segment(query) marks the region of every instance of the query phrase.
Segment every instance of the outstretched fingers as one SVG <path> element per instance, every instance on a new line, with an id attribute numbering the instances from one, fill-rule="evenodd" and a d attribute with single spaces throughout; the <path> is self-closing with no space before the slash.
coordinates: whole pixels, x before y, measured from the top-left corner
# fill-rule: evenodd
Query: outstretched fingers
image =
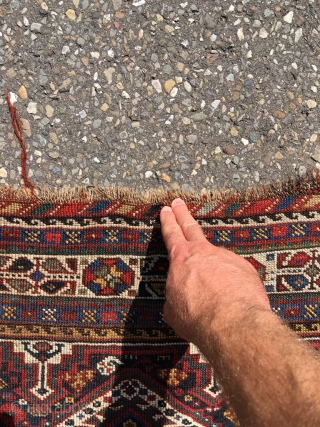
<path id="1" fill-rule="evenodd" d="M 190 213 L 185 203 L 182 199 L 178 198 L 172 202 L 172 210 L 175 216 L 177 222 L 181 228 L 183 234 L 188 241 L 193 241 L 206 240 L 205 236 L 200 226 Z"/>
<path id="2" fill-rule="evenodd" d="M 180 227 L 177 222 L 176 217 L 171 208 L 172 207 L 164 206 L 160 213 L 161 229 L 164 241 L 167 249 L 169 253 L 173 250 L 173 247 L 178 245 L 186 243 L 186 239 Z"/>

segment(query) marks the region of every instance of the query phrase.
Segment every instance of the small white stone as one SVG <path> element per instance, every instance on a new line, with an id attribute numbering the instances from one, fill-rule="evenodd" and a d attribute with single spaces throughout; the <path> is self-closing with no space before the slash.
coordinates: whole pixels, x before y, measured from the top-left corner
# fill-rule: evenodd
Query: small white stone
<path id="1" fill-rule="evenodd" d="M 255 182 L 259 182 L 260 180 L 260 175 L 258 171 L 254 171 L 253 175 L 254 179 Z"/>
<path id="2" fill-rule="evenodd" d="M 207 165 L 207 160 L 206 159 L 202 159 L 201 161 L 202 165 Z"/>
<path id="3" fill-rule="evenodd" d="M 65 45 L 67 46 L 63 46 L 62 50 L 62 54 L 64 55 L 68 53 L 69 51 L 70 53 L 70 49 L 69 46 Z"/>
<path id="4" fill-rule="evenodd" d="M 153 172 L 151 171 L 146 171 L 145 173 L 145 177 L 148 178 L 152 176 L 153 174 Z"/>
<path id="5" fill-rule="evenodd" d="M 244 39 L 243 29 L 244 28 L 240 27 L 237 32 L 238 39 L 241 41 Z"/>
<path id="6" fill-rule="evenodd" d="M 109 85 L 110 84 L 112 83 L 113 73 L 116 71 L 115 68 L 111 67 L 107 69 L 104 72 L 105 76 Z"/>
<path id="7" fill-rule="evenodd" d="M 100 163 L 100 160 L 96 157 L 93 159 L 95 163 Z"/>
<path id="8" fill-rule="evenodd" d="M 170 95 L 171 97 L 175 97 L 176 96 L 178 92 L 178 88 L 176 87 L 175 87 L 171 90 Z"/>
<path id="9" fill-rule="evenodd" d="M 29 102 L 27 109 L 27 112 L 30 114 L 36 114 L 37 112 L 37 103 L 35 102 Z"/>
<path id="10" fill-rule="evenodd" d="M 48 11 L 48 7 L 46 3 L 44 2 L 42 2 L 41 5 L 40 5 L 43 10 L 47 12 Z"/>
<path id="11" fill-rule="evenodd" d="M 87 114 L 85 110 L 81 110 L 79 113 L 80 118 L 85 118 Z"/>
<path id="12" fill-rule="evenodd" d="M 307 100 L 307 105 L 309 109 L 312 109 L 316 107 L 317 106 L 317 102 L 313 100 Z"/>
<path id="13" fill-rule="evenodd" d="M 7 173 L 6 169 L 2 168 L 0 168 L 0 177 L 3 178 L 7 178 Z"/>
<path id="14" fill-rule="evenodd" d="M 189 94 L 192 90 L 192 87 L 190 83 L 187 81 L 185 81 L 184 84 L 184 88 Z"/>
<path id="15" fill-rule="evenodd" d="M 125 91 L 122 91 L 122 97 L 127 98 L 125 99 L 130 99 L 130 95 Z"/>
<path id="16" fill-rule="evenodd" d="M 41 23 L 32 23 L 31 26 L 31 31 L 38 33 L 42 32 L 41 31 L 42 25 Z"/>
<path id="17" fill-rule="evenodd" d="M 291 64 L 294 69 L 297 70 L 298 66 L 297 66 L 296 62 L 295 62 Z"/>
<path id="18" fill-rule="evenodd" d="M 312 92 L 317 93 L 317 87 L 315 86 L 311 86 L 311 88 L 310 88 Z"/>
<path id="19" fill-rule="evenodd" d="M 25 26 L 29 26 L 29 22 L 27 17 L 25 15 L 23 18 L 23 23 Z"/>
<path id="20" fill-rule="evenodd" d="M 171 34 L 173 31 L 174 33 L 174 27 L 170 25 L 165 25 L 164 29 L 166 33 Z M 188 42 L 189 41 L 185 40 L 184 43 Z"/>
<path id="21" fill-rule="evenodd" d="M 259 33 L 259 37 L 264 39 L 268 37 L 268 33 L 264 27 L 260 29 Z"/>
<path id="22" fill-rule="evenodd" d="M 210 37 L 210 41 L 214 42 L 215 40 L 216 42 L 217 36 L 216 34 L 212 34 Z"/>
<path id="23" fill-rule="evenodd" d="M 284 21 L 290 24 L 292 23 L 293 17 L 293 11 L 291 11 L 287 13 L 283 18 Z"/>
<path id="24" fill-rule="evenodd" d="M 249 144 L 249 141 L 247 139 L 243 138 L 241 138 L 241 141 L 245 146 Z"/>
<path id="25" fill-rule="evenodd" d="M 10 92 L 9 95 L 11 103 L 14 104 L 17 100 L 18 98 L 16 94 L 12 92 Z"/>
<path id="26" fill-rule="evenodd" d="M 299 28 L 295 33 L 295 43 L 297 43 L 300 39 L 302 36 L 302 32 L 303 34 L 302 28 Z"/>
<path id="27" fill-rule="evenodd" d="M 107 53 L 109 57 L 114 58 L 115 54 L 113 50 L 114 49 L 109 49 L 107 52 Z"/>
<path id="28" fill-rule="evenodd" d="M 99 59 L 100 55 L 100 53 L 96 51 L 92 52 L 90 52 L 91 56 L 94 58 Z"/>
<path id="29" fill-rule="evenodd" d="M 134 0 L 132 4 L 132 5 L 136 7 L 141 6 L 145 4 L 145 0 Z"/>
<path id="30" fill-rule="evenodd" d="M 246 55 L 246 56 L 248 59 L 252 58 L 252 52 L 253 51 L 249 50 Z"/>
<path id="31" fill-rule="evenodd" d="M 214 100 L 211 104 L 211 105 L 214 109 L 218 108 L 218 107 L 221 102 L 220 100 Z"/>
<path id="32" fill-rule="evenodd" d="M 222 152 L 221 148 L 220 147 L 219 145 L 218 147 L 216 147 L 214 151 L 216 155 L 217 154 L 218 154 Z"/>
<path id="33" fill-rule="evenodd" d="M 162 91 L 162 89 L 160 81 L 157 79 L 152 80 L 152 83 L 151 83 L 155 90 L 159 93 L 163 92 Z"/>

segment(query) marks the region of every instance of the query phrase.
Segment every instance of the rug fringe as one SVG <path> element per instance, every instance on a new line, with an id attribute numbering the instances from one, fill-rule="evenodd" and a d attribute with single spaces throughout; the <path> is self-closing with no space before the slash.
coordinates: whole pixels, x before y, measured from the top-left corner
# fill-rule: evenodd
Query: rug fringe
<path id="1" fill-rule="evenodd" d="M 151 190 L 145 193 L 126 188 L 108 187 L 106 188 L 94 187 L 55 188 L 45 187 L 36 188 L 33 193 L 27 186 L 15 189 L 7 185 L 0 187 L 0 201 L 27 202 L 33 202 L 38 201 L 45 203 L 89 202 L 103 200 L 120 200 L 127 203 L 162 204 L 170 204 L 172 200 L 178 197 L 182 198 L 186 203 L 218 203 L 234 201 L 235 202 L 241 202 L 245 201 L 250 202 L 265 199 L 297 195 L 301 195 L 320 192 L 320 171 L 317 169 L 309 171 L 303 178 L 289 178 L 283 182 L 277 181 L 269 185 L 262 185 L 244 190 L 236 190 L 232 189 L 208 191 L 200 193 L 194 191 L 188 192 L 181 190 L 169 191 L 171 190 L 159 189 Z"/>
<path id="2" fill-rule="evenodd" d="M 178 197 L 182 198 L 186 203 L 218 203 L 234 201 L 240 202 L 245 201 L 249 202 L 257 200 L 288 196 L 305 194 L 320 191 L 320 171 L 316 169 L 309 171 L 303 178 L 289 178 L 283 182 L 278 181 L 268 185 L 262 185 L 244 190 L 238 190 L 232 189 L 207 191 L 199 193 L 194 191 L 188 192 L 181 190 L 171 191 L 173 190 L 156 189 L 143 193 L 132 189 L 113 187 L 104 188 L 96 187 L 79 187 L 69 188 L 70 187 L 59 188 L 39 187 L 37 190 L 27 176 L 27 154 L 23 137 L 21 125 L 16 108 L 11 102 L 8 91 L 6 97 L 11 116 L 13 129 L 20 143 L 21 149 L 21 172 L 24 186 L 16 190 L 8 185 L 0 187 L 0 201 L 7 201 L 23 203 L 36 202 L 48 203 L 87 202 L 102 200 L 120 200 L 127 203 L 134 204 L 138 203 L 151 204 L 170 204 L 172 200 Z"/>

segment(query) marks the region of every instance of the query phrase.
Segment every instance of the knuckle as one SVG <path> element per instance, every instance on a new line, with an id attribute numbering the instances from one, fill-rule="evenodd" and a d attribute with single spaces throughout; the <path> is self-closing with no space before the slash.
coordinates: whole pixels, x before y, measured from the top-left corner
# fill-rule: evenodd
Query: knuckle
<path id="1" fill-rule="evenodd" d="M 170 258 L 174 263 L 179 264 L 185 262 L 185 260 L 189 258 L 190 256 L 190 250 L 189 245 L 185 244 L 179 245 L 173 245 L 170 252 Z"/>
<path id="2" fill-rule="evenodd" d="M 195 227 L 199 227 L 199 224 L 195 221 L 191 221 L 193 222 L 183 222 L 181 226 L 182 226 L 182 228 L 186 229 L 190 229 Z"/>

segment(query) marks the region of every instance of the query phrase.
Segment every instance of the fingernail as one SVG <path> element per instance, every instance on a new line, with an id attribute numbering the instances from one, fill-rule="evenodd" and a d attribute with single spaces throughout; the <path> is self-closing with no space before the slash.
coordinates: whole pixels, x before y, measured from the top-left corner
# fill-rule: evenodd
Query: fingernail
<path id="1" fill-rule="evenodd" d="M 175 199 L 172 203 L 172 205 L 182 205 L 186 203 L 180 198 Z"/>
<path id="2" fill-rule="evenodd" d="M 172 211 L 171 207 L 167 206 L 164 206 L 162 209 L 162 211 Z"/>

